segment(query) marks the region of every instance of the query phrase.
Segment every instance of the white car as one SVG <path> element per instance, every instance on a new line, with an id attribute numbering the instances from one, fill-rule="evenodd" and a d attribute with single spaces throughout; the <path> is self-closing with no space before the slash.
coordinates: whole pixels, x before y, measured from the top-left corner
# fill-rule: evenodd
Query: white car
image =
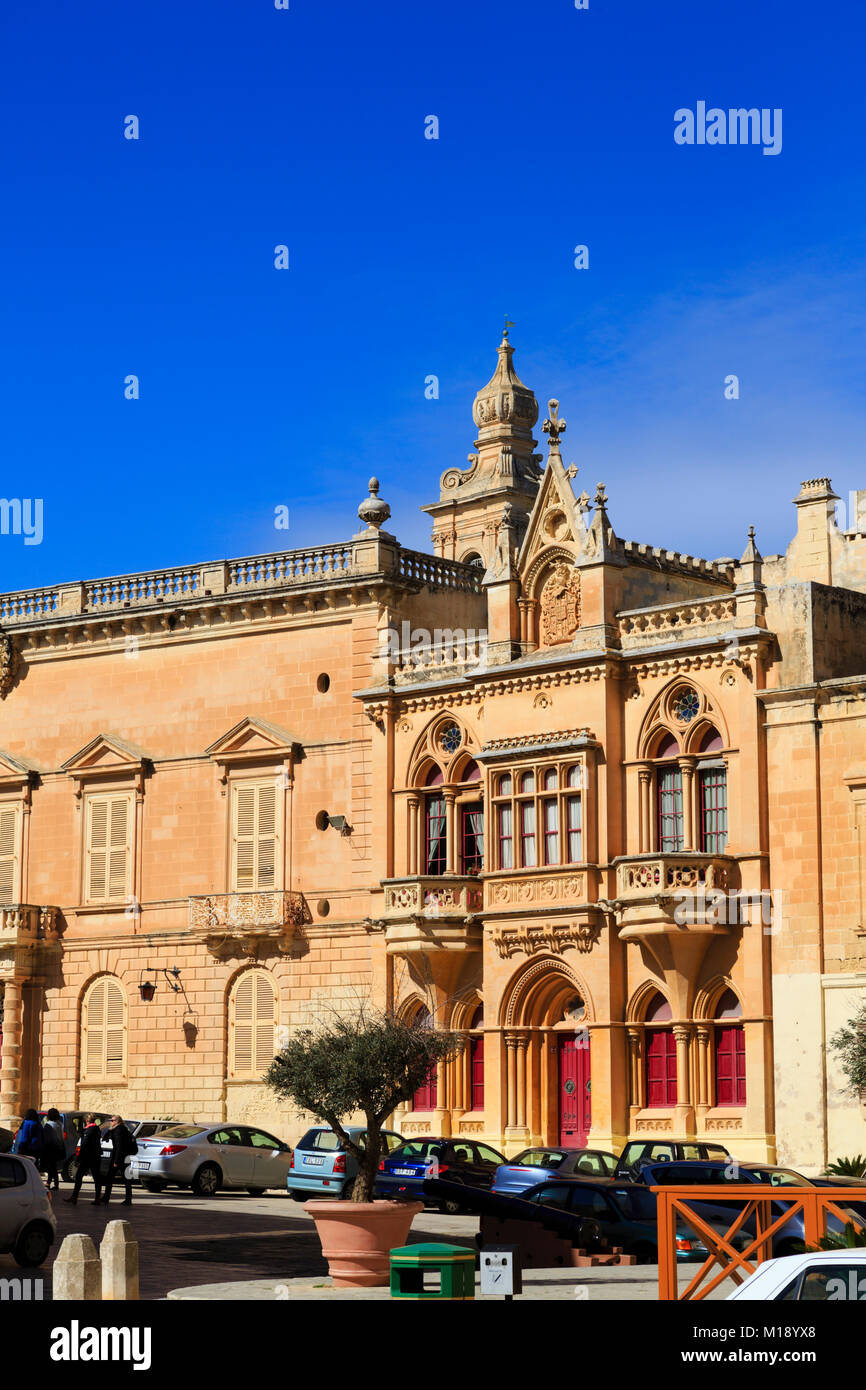
<path id="1" fill-rule="evenodd" d="M 772 1259 L 762 1263 L 726 1300 L 800 1301 L 866 1301 L 866 1248 L 841 1248 L 836 1250 L 805 1253 Z"/>
<path id="2" fill-rule="evenodd" d="M 49 1197 L 34 1161 L 28 1157 L 9 1154 L 0 1154 L 0 1252 L 13 1254 L 15 1260 L 21 1267 L 38 1267 L 43 1263 L 55 1239 L 56 1221 Z"/>

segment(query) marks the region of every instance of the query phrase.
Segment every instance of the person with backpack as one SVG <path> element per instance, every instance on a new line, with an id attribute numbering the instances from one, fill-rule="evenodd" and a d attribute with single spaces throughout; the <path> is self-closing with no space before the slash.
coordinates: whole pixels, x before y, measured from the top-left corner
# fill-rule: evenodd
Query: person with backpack
<path id="1" fill-rule="evenodd" d="M 90 1174 L 93 1178 L 95 1189 L 94 1205 L 99 1204 L 101 1192 L 101 1131 L 94 1114 L 88 1113 L 85 1117 L 85 1128 L 79 1144 L 77 1168 L 72 1195 L 64 1199 L 67 1203 L 76 1204 L 85 1175 Z"/>
<path id="2" fill-rule="evenodd" d="M 107 1136 L 111 1143 L 112 1151 L 102 1200 L 106 1205 L 110 1199 L 113 1183 L 122 1176 L 125 1187 L 125 1195 L 122 1205 L 132 1205 L 132 1182 L 129 1172 L 128 1159 L 138 1152 L 137 1142 L 119 1116 L 114 1114 L 111 1118 Z"/>
<path id="3" fill-rule="evenodd" d="M 43 1164 L 47 1189 L 53 1187 L 56 1192 L 59 1188 L 59 1176 L 58 1169 L 65 1157 L 65 1146 L 61 1116 L 56 1108 L 49 1108 L 43 1127 Z"/>
<path id="4" fill-rule="evenodd" d="M 42 1125 L 35 1109 L 29 1108 L 26 1113 L 21 1126 L 17 1132 L 13 1144 L 13 1152 L 33 1158 L 36 1163 L 37 1169 L 41 1167 L 44 1145 L 44 1138 Z"/>

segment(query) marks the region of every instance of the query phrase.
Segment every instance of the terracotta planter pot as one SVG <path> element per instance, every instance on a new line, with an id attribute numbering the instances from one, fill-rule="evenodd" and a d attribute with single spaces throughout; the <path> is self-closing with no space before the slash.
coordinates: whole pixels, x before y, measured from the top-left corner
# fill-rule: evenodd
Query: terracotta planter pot
<path id="1" fill-rule="evenodd" d="M 414 1218 L 423 1211 L 423 1203 L 385 1200 L 362 1203 L 330 1200 L 312 1200 L 304 1204 L 304 1209 L 313 1217 L 334 1285 L 338 1287 L 364 1287 L 387 1286 L 389 1282 L 389 1251 L 405 1244 Z"/>

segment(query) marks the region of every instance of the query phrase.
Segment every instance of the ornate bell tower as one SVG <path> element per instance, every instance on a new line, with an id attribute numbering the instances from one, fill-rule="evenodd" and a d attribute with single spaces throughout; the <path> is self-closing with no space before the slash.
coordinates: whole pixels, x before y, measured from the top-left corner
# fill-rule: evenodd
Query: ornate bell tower
<path id="1" fill-rule="evenodd" d="M 474 453 L 468 455 L 468 469 L 448 468 L 440 478 L 440 501 L 422 508 L 433 518 L 433 551 L 445 558 L 481 563 L 486 571 L 495 555 L 504 518 L 509 526 L 511 543 L 519 548 L 539 485 L 541 455 L 534 452 L 537 442 L 531 434 L 538 417 L 538 405 L 534 393 L 520 381 L 513 364 L 514 351 L 505 328 L 499 348 L 497 367 L 489 383 L 476 394 L 472 415 L 478 432 Z"/>

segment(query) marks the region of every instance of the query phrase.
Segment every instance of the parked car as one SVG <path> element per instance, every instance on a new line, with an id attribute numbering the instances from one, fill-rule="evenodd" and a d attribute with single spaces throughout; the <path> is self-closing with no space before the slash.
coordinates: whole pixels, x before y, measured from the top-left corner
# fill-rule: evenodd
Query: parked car
<path id="1" fill-rule="evenodd" d="M 14 1132 L 4 1127 L 0 1127 L 0 1154 L 10 1152 L 14 1141 Z"/>
<path id="2" fill-rule="evenodd" d="M 563 1147 L 538 1146 L 523 1151 L 496 1169 L 493 1185 L 493 1191 L 508 1194 L 522 1193 L 547 1178 L 581 1176 L 603 1178 L 613 1176 L 617 1165 L 617 1156 L 604 1150 L 591 1150 Z"/>
<path id="3" fill-rule="evenodd" d="M 374 1196 L 431 1202 L 424 1190 L 424 1180 L 446 1175 L 449 1182 L 491 1190 L 497 1167 L 506 1162 L 505 1157 L 487 1145 L 463 1138 L 425 1137 L 417 1140 L 404 1141 L 400 1148 L 381 1161 L 374 1189 Z M 453 1215 L 461 1209 L 453 1201 L 446 1201 L 434 1203 L 443 1211 Z"/>
<path id="4" fill-rule="evenodd" d="M 285 1187 L 292 1157 L 290 1146 L 266 1132 L 249 1126 L 220 1123 L 211 1124 L 172 1124 L 153 1136 L 138 1141 L 138 1153 L 130 1159 L 130 1174 L 151 1191 L 161 1191 L 168 1185 L 190 1188 L 197 1196 L 212 1196 L 221 1189 L 246 1189 L 251 1195 L 258 1196 L 268 1189 Z"/>
<path id="5" fill-rule="evenodd" d="M 725 1184 L 741 1190 L 765 1181 L 761 1174 L 767 1171 L 766 1165 L 756 1165 L 754 1171 L 750 1165 L 715 1162 L 685 1161 L 681 1163 L 651 1163 L 641 1165 L 638 1181 L 648 1186 L 695 1186 L 697 1199 L 701 1186 Z M 801 1211 L 793 1213 L 772 1238 L 772 1254 L 779 1257 L 802 1252 L 804 1245 L 805 1231 L 803 1215 Z M 696 1214 L 712 1222 L 732 1224 L 737 1210 L 743 1203 L 733 1199 L 694 1200 L 693 1206 Z M 741 1229 L 751 1237 L 757 1232 L 754 1215 L 746 1219 Z M 774 1202 L 771 1209 L 774 1219 L 785 1213 L 784 1201 Z M 831 1215 L 827 1223 L 829 1230 L 842 1231 L 843 1223 Z M 842 1207 L 848 1219 L 858 1222 L 857 1214 Z"/>
<path id="6" fill-rule="evenodd" d="M 728 1150 L 721 1144 L 692 1140 L 649 1140 L 627 1142 L 618 1159 L 614 1177 L 631 1181 L 643 1162 L 666 1162 L 700 1160 L 718 1160 L 730 1157 Z"/>
<path id="7" fill-rule="evenodd" d="M 626 1255 L 634 1255 L 640 1264 L 658 1263 L 657 1196 L 641 1185 L 605 1180 L 596 1181 L 580 1178 L 558 1179 L 537 1185 L 520 1195 L 526 1202 L 556 1207 L 598 1222 L 603 1237 L 611 1247 L 620 1246 Z M 704 1261 L 709 1253 L 702 1241 L 678 1220 L 676 1244 L 677 1260 L 683 1262 Z M 720 1234 L 729 1227 L 730 1220 L 709 1222 Z M 748 1242 L 744 1236 L 734 1239 L 735 1248 L 742 1248 Z"/>
<path id="8" fill-rule="evenodd" d="M 16 1262 L 23 1267 L 38 1267 L 43 1263 L 55 1239 L 56 1221 L 51 1203 L 34 1160 L 27 1157 L 9 1153 L 0 1155 L 0 1253 L 11 1252 Z"/>
<path id="9" fill-rule="evenodd" d="M 847 1177 L 832 1178 L 822 1177 L 806 1177 L 792 1169 L 757 1163 L 749 1163 L 742 1166 L 756 1175 L 759 1180 L 774 1186 L 849 1187 L 853 1189 L 850 1201 L 846 1200 L 845 1207 L 866 1222 L 866 1182 L 863 1178 Z"/>
<path id="10" fill-rule="evenodd" d="M 763 1262 L 726 1300 L 800 1301 L 866 1301 L 866 1249 L 851 1248 L 845 1250 L 808 1252 Z"/>
<path id="11" fill-rule="evenodd" d="M 100 1112 L 70 1111 L 72 1112 L 60 1112 L 65 1153 L 64 1157 L 58 1165 L 60 1176 L 66 1181 L 70 1182 L 74 1180 L 76 1164 L 75 1159 L 78 1147 L 85 1128 L 85 1114 L 95 1113 L 97 1122 L 107 1124 L 111 1117 L 110 1113 Z M 47 1111 L 38 1111 L 40 1121 L 44 1124 L 47 1117 Z"/>
<path id="12" fill-rule="evenodd" d="M 313 1126 L 296 1144 L 286 1182 L 287 1188 L 295 1201 L 304 1201 L 313 1198 L 348 1198 L 358 1171 L 358 1161 L 347 1151 L 338 1135 L 329 1126 Z M 381 1131 L 382 1153 L 386 1156 L 401 1148 L 405 1142 L 401 1135 L 391 1131 Z M 367 1130 L 362 1126 L 345 1126 L 346 1130 L 354 1142 L 364 1148 Z"/>

